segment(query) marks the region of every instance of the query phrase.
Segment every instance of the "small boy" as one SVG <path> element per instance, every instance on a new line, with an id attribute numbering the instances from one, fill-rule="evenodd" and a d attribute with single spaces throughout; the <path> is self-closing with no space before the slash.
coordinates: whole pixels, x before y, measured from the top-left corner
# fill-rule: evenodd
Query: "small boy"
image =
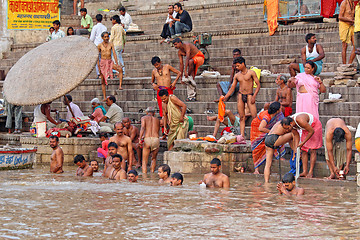
<path id="1" fill-rule="evenodd" d="M 129 182 L 137 182 L 138 176 L 138 174 L 136 170 L 130 170 L 128 173 L 128 178 Z"/>
<path id="2" fill-rule="evenodd" d="M 170 186 L 178 186 L 182 185 L 183 181 L 183 175 L 180 173 L 175 173 L 171 175 Z"/>
<path id="3" fill-rule="evenodd" d="M 293 98 L 291 88 L 290 89 L 287 85 L 287 78 L 283 75 L 279 75 L 276 80 L 276 83 L 279 87 L 276 92 L 276 97 L 274 101 L 276 102 L 280 102 L 281 106 L 281 110 L 283 113 L 285 117 L 292 115 L 292 104 Z"/>
<path id="4" fill-rule="evenodd" d="M 171 181 L 170 175 L 171 171 L 171 169 L 168 164 L 163 164 L 159 166 L 158 171 L 158 175 L 160 179 L 159 178 L 159 183 L 170 183 Z"/>
<path id="5" fill-rule="evenodd" d="M 290 173 L 286 173 L 283 177 L 282 182 L 281 182 L 277 184 L 277 189 L 279 192 L 279 194 L 284 194 L 289 196 L 293 195 L 297 196 L 304 195 L 304 189 L 302 188 L 296 187 L 295 179 L 294 174 Z"/>

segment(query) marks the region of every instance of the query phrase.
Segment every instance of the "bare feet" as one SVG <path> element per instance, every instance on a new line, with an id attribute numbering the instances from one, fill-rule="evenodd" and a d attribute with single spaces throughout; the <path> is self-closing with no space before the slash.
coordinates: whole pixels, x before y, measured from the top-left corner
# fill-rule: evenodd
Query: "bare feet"
<path id="1" fill-rule="evenodd" d="M 300 174 L 299 177 L 305 177 L 309 174 L 308 173 L 304 172 Z"/>
<path id="2" fill-rule="evenodd" d="M 325 177 L 325 179 L 335 179 L 335 174 L 333 173 L 331 173 L 329 177 Z"/>
<path id="3" fill-rule="evenodd" d="M 123 90 L 123 89 L 120 85 L 119 90 Z"/>
<path id="4" fill-rule="evenodd" d="M 254 174 L 260 174 L 259 170 L 258 169 L 257 167 L 254 172 Z"/>
<path id="5" fill-rule="evenodd" d="M 313 178 L 313 173 L 311 173 L 309 172 L 306 176 L 306 178 Z"/>

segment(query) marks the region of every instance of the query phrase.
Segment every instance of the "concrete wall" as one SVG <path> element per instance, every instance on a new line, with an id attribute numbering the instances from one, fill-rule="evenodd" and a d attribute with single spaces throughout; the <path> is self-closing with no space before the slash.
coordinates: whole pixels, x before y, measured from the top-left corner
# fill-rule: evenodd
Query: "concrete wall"
<path id="1" fill-rule="evenodd" d="M 8 30 L 7 29 L 6 23 L 7 13 L 7 0 L 1 0 L 0 11 L 0 59 L 4 58 L 2 53 L 7 51 L 10 50 L 11 42 L 11 41 Z"/>

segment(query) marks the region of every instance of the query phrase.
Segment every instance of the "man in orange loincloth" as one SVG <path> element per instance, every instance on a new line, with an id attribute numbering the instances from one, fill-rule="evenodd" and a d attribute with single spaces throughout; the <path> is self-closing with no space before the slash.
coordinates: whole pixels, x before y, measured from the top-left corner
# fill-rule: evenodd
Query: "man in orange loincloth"
<path id="1" fill-rule="evenodd" d="M 172 42 L 177 50 L 178 48 L 178 53 L 180 64 L 180 68 L 181 76 L 185 75 L 182 79 L 182 83 L 185 83 L 187 86 L 187 93 L 188 97 L 187 97 L 186 101 L 196 101 L 196 84 L 194 80 L 199 67 L 204 64 L 205 58 L 203 54 L 194 44 L 186 42 L 182 42 L 181 38 L 177 38 Z M 184 68 L 184 64 L 183 57 L 186 57 L 185 64 L 185 71 Z"/>

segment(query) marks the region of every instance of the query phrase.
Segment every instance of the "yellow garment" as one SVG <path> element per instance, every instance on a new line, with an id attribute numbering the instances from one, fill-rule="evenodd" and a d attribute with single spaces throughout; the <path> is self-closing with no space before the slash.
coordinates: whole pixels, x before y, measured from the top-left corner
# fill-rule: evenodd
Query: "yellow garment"
<path id="1" fill-rule="evenodd" d="M 189 125 L 189 124 L 187 116 L 184 116 L 184 121 L 183 123 L 179 122 L 181 116 L 181 112 L 177 106 L 173 103 L 171 99 L 174 95 L 169 95 L 169 100 L 167 104 L 168 118 L 168 123 L 170 127 L 170 131 L 169 131 L 167 143 L 168 147 L 170 147 L 176 139 L 185 139 L 187 136 Z"/>
<path id="2" fill-rule="evenodd" d="M 354 32 L 359 32 L 360 30 L 360 8 L 359 3 L 358 3 L 355 8 L 355 13 L 354 28 Z"/>
<path id="3" fill-rule="evenodd" d="M 350 43 L 351 41 L 351 39 L 354 34 L 354 26 L 352 26 L 344 22 L 340 21 L 339 22 L 339 32 L 340 40 L 343 42 Z"/>
<path id="4" fill-rule="evenodd" d="M 109 41 L 112 42 L 116 50 L 117 49 L 124 49 L 126 38 L 126 33 L 123 27 L 119 24 L 115 24 L 111 29 L 111 32 Z"/>
<path id="5" fill-rule="evenodd" d="M 268 0 L 266 1 L 267 15 L 267 22 L 269 30 L 269 34 L 270 36 L 274 35 L 277 29 L 278 25 L 277 21 L 278 17 L 279 7 L 279 0 Z"/>

